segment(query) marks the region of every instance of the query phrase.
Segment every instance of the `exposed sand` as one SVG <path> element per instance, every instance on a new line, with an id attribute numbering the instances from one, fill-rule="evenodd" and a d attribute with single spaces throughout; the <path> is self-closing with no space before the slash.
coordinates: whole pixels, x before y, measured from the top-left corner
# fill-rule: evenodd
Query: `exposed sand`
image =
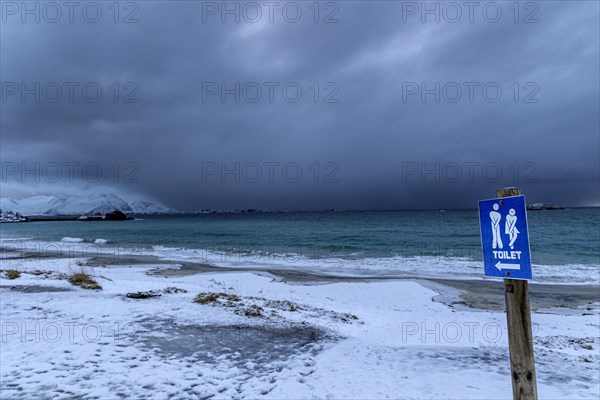
<path id="1" fill-rule="evenodd" d="M 117 259 L 111 255 L 90 257 L 86 266 L 135 265 L 157 265 L 156 269 L 149 270 L 149 274 L 170 277 L 180 277 L 206 273 L 231 272 L 252 272 L 291 284 L 319 284 L 339 282 L 364 282 L 390 280 L 415 280 L 440 294 L 434 300 L 456 307 L 463 306 L 486 310 L 503 310 L 505 302 L 502 281 L 483 279 L 479 280 L 469 279 L 463 280 L 410 276 L 402 274 L 391 274 L 372 276 L 352 276 L 336 275 L 296 269 L 270 268 L 250 266 L 225 268 L 203 263 L 186 262 L 161 259 L 155 256 L 143 255 L 121 256 Z M 559 308 L 578 309 L 585 313 L 594 309 L 593 305 L 600 302 L 600 285 L 568 285 L 529 283 L 531 310 Z M 52 257 L 46 251 L 43 255 L 29 251 L 19 254 L 9 255 L 11 259 L 23 258 L 28 259 L 38 257 L 42 259 Z M 172 268 L 165 268 L 164 265 L 172 265 Z M 55 253 L 56 258 L 64 255 Z"/>
<path id="2" fill-rule="evenodd" d="M 584 285 L 561 285 L 529 283 L 530 303 L 532 310 L 536 310 L 562 307 L 563 308 L 591 310 L 595 309 L 592 305 L 600 301 L 600 286 Z M 428 280 L 460 291 L 460 297 L 466 306 L 490 310 L 501 310 L 505 308 L 504 291 L 502 280 L 464 280 L 430 279 Z M 430 288 L 437 291 L 434 286 Z"/>

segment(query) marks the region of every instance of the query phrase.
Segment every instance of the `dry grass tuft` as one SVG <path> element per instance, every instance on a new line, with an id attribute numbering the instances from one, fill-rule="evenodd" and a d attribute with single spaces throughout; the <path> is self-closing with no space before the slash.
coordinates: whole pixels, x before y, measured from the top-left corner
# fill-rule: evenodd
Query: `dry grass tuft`
<path id="1" fill-rule="evenodd" d="M 87 274 L 83 272 L 79 272 L 71 275 L 68 279 L 69 282 L 74 285 L 79 286 L 84 289 L 101 290 L 102 288 L 98 283 Z"/>
<path id="2" fill-rule="evenodd" d="M 241 301 L 240 297 L 236 295 L 232 294 L 222 293 L 208 293 L 202 292 L 194 298 L 194 302 L 202 304 L 217 303 L 221 299 L 227 302 L 237 302 Z"/>
<path id="3" fill-rule="evenodd" d="M 250 306 L 244 310 L 244 315 L 248 317 L 263 317 L 262 311 L 263 312 L 264 311 L 262 307 L 256 305 L 252 305 Z"/>
<path id="4" fill-rule="evenodd" d="M 285 300 L 265 300 L 265 306 L 273 308 L 282 311 L 287 311 L 294 312 L 298 311 L 305 310 L 305 308 L 291 301 Z"/>
<path id="5" fill-rule="evenodd" d="M 162 290 L 166 294 L 185 293 L 189 292 L 185 289 L 174 287 L 168 287 Z"/>
<path id="6" fill-rule="evenodd" d="M 247 307 L 243 308 L 244 304 L 238 295 L 219 292 L 210 292 L 212 293 L 202 292 L 195 297 L 194 302 L 201 304 L 209 304 L 223 307 L 234 308 L 234 314 L 241 315 L 248 317 L 264 317 L 264 309 L 257 305 L 250 305 Z"/>
<path id="7" fill-rule="evenodd" d="M 161 294 L 154 291 L 149 291 L 145 292 L 141 292 L 127 293 L 126 296 L 127 298 L 138 299 L 146 299 L 155 297 L 159 297 L 162 295 Z"/>
<path id="8" fill-rule="evenodd" d="M 5 272 L 7 279 L 16 279 L 20 277 L 21 275 L 21 273 L 19 271 L 10 269 L 12 270 L 6 270 Z"/>

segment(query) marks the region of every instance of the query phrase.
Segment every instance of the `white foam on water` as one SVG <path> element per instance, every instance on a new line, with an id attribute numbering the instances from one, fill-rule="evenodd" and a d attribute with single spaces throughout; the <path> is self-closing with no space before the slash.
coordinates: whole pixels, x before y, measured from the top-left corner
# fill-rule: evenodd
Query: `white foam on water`
<path id="1" fill-rule="evenodd" d="M 484 279 L 482 261 L 476 261 L 466 257 L 430 256 L 399 256 L 380 258 L 349 258 L 331 257 L 313 258 L 297 254 L 280 254 L 257 251 L 230 252 L 196 249 L 175 248 L 162 246 L 154 246 L 152 254 L 162 259 L 169 260 L 207 263 L 227 268 L 280 268 L 345 276 L 361 277 L 372 276 L 400 276 L 433 277 L 455 279 Z M 534 277 L 533 282 L 548 284 L 600 284 L 599 266 L 582 264 L 560 265 L 541 265 L 532 265 Z"/>
<path id="2" fill-rule="evenodd" d="M 16 249 L 36 251 L 44 253 L 60 252 L 79 257 L 107 256 L 114 257 L 115 262 L 130 257 L 149 255 L 165 260 L 209 264 L 224 268 L 270 269 L 288 269 L 292 271 L 301 271 L 338 276 L 365 277 L 430 277 L 456 279 L 484 279 L 482 261 L 463 257 L 433 256 L 397 256 L 379 258 L 333 257 L 314 257 L 293 253 L 282 254 L 263 251 L 244 251 L 237 249 L 226 251 L 169 247 L 157 245 L 150 248 L 127 247 L 116 244 L 107 246 L 107 240 L 100 239 L 90 242 L 80 238 L 65 237 L 58 242 L 44 241 L 19 240 L 4 238 L 0 241 L 0 245 L 8 249 Z M 598 285 L 600 281 L 600 266 L 583 264 L 555 265 L 545 265 L 533 264 L 533 282 L 548 284 L 591 284 Z"/>
<path id="3" fill-rule="evenodd" d="M 60 240 L 63 242 L 74 243 L 79 243 L 84 241 L 84 239 L 80 238 L 68 237 L 64 237 Z"/>

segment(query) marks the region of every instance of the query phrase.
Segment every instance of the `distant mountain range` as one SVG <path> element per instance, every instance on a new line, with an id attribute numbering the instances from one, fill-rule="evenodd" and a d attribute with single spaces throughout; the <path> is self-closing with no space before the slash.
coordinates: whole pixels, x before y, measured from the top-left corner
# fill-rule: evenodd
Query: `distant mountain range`
<path id="1" fill-rule="evenodd" d="M 10 211 L 26 216 L 49 216 L 72 215 L 88 215 L 105 214 L 114 210 L 118 210 L 126 214 L 164 214 L 175 213 L 178 211 L 167 208 L 155 203 L 144 201 L 134 201 L 128 202 L 113 194 L 95 194 L 84 196 L 61 196 L 43 195 L 22 199 L 0 198 L 0 209 L 5 212 Z"/>

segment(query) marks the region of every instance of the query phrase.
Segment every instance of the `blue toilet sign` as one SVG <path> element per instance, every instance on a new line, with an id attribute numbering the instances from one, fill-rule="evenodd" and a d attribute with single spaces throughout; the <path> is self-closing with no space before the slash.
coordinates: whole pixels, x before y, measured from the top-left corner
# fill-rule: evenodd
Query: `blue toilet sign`
<path id="1" fill-rule="evenodd" d="M 532 279 L 531 262 L 524 196 L 513 196 L 479 201 L 479 213 L 482 245 L 485 276 L 509 278 L 514 279 Z"/>

